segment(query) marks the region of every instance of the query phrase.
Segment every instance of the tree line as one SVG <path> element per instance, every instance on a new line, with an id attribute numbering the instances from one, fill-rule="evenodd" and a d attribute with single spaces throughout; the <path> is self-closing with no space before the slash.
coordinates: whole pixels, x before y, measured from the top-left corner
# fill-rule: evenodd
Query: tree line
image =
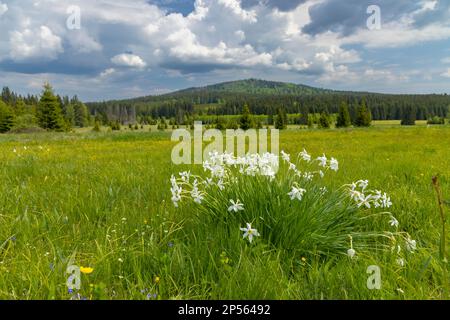
<path id="1" fill-rule="evenodd" d="M 40 97 L 32 95 L 22 96 L 15 93 L 7 87 L 3 88 L 0 99 L 0 134 L 11 131 L 16 132 L 24 132 L 48 130 L 53 131 L 67 131 L 74 127 L 85 127 L 92 124 L 92 118 L 86 105 L 75 96 L 71 98 L 67 96 L 62 97 L 55 94 L 50 84 L 45 84 Z"/>

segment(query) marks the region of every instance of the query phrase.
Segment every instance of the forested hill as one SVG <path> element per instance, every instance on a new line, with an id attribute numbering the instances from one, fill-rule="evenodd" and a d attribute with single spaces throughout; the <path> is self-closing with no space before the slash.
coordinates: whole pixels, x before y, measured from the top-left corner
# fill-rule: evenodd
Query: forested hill
<path id="1" fill-rule="evenodd" d="M 299 84 L 269 81 L 254 79 L 250 79 L 244 80 L 220 83 L 203 87 L 190 88 L 166 95 L 167 96 L 181 96 L 185 94 L 189 94 L 207 92 L 238 93 L 251 94 L 282 95 L 300 95 L 317 94 L 331 92 L 331 90 L 321 89 Z"/>
<path id="2" fill-rule="evenodd" d="M 382 120 L 401 119 L 405 112 L 410 113 L 415 113 L 416 119 L 421 120 L 435 116 L 444 117 L 448 114 L 450 103 L 450 96 L 434 94 L 424 95 L 397 95 L 362 92 L 356 92 L 336 91 L 289 83 L 277 82 L 252 79 L 248 79 L 195 88 L 190 88 L 158 96 L 149 96 L 131 99 L 89 103 L 87 104 L 92 114 L 96 114 L 104 119 L 114 119 L 124 122 L 132 121 L 130 115 L 156 119 L 161 117 L 182 119 L 188 116 L 207 114 L 212 115 L 229 115 L 240 114 L 244 105 L 248 105 L 253 114 L 275 114 L 280 107 L 288 113 L 305 115 L 323 112 L 337 113 L 339 106 L 343 101 L 348 104 L 351 112 L 364 101 L 371 112 L 374 120 Z"/>

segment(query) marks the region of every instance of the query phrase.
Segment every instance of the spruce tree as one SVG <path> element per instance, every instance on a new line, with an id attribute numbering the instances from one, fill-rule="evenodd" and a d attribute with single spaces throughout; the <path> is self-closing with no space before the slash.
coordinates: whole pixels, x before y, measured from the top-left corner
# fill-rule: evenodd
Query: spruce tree
<path id="1" fill-rule="evenodd" d="M 308 128 L 313 128 L 314 126 L 314 120 L 313 115 L 309 114 L 307 116 L 307 124 Z"/>
<path id="2" fill-rule="evenodd" d="M 402 114 L 401 125 L 406 126 L 411 125 L 415 125 L 416 117 L 416 113 L 415 109 L 411 107 L 406 107 L 408 108 L 403 109 Z"/>
<path id="3" fill-rule="evenodd" d="M 346 102 L 342 102 L 339 108 L 336 125 L 337 128 L 346 128 L 351 126 L 351 122 L 348 105 L 347 104 Z"/>
<path id="4" fill-rule="evenodd" d="M 245 131 L 246 130 L 248 130 L 254 127 L 254 122 L 251 115 L 250 110 L 247 104 L 245 104 L 243 108 L 242 117 L 241 115 L 240 122 L 240 128 Z"/>
<path id="5" fill-rule="evenodd" d="M 43 128 L 48 130 L 63 131 L 66 127 L 65 122 L 62 115 L 61 107 L 58 101 L 58 98 L 54 95 L 52 87 L 47 82 L 44 87 L 39 103 L 37 107 L 37 117 L 39 125 Z"/>
<path id="6" fill-rule="evenodd" d="M 84 127 L 88 125 L 88 111 L 87 106 L 80 101 L 78 99 L 76 95 L 71 101 L 71 105 L 73 105 L 74 111 L 74 120 L 75 126 L 80 127 Z"/>
<path id="7" fill-rule="evenodd" d="M 364 99 L 363 98 L 361 105 L 357 107 L 356 112 L 356 117 L 354 125 L 358 127 L 368 127 L 370 126 L 372 121 L 372 117 L 370 111 L 367 107 Z"/>
<path id="8" fill-rule="evenodd" d="M 9 131 L 13 127 L 14 123 L 14 115 L 10 107 L 7 105 L 1 100 L 0 101 L 0 133 L 5 133 Z"/>
<path id="9" fill-rule="evenodd" d="M 282 130 L 287 128 L 287 126 L 286 115 L 284 109 L 280 108 L 279 107 L 275 121 L 275 129 Z"/>
<path id="10" fill-rule="evenodd" d="M 328 112 L 324 111 L 326 112 L 322 112 L 319 119 L 318 127 L 323 129 L 327 129 L 330 128 L 330 118 Z"/>

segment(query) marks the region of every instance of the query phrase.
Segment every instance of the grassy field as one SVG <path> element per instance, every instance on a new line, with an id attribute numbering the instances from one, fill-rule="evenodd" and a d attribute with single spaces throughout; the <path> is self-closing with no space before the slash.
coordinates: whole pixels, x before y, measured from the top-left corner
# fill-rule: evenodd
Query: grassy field
<path id="1" fill-rule="evenodd" d="M 315 157 L 325 154 L 339 159 L 340 171 L 325 176 L 324 184 L 331 189 L 362 179 L 368 179 L 372 188 L 389 192 L 394 206 L 388 210 L 399 220 L 399 230 L 407 232 L 417 243 L 417 249 L 413 253 L 401 251 L 405 266 L 397 265 L 398 252 L 357 249 L 357 258 L 350 259 L 344 249 L 341 254 L 321 254 L 301 248 L 301 242 L 292 252 L 276 245 L 263 233 L 252 245 L 242 239 L 240 231 L 232 229 L 207 217 L 198 216 L 199 208 L 193 204 L 174 208 L 171 201 L 170 176 L 186 169 L 202 174 L 202 167 L 178 167 L 171 163 L 170 133 L 153 131 L 96 133 L 86 131 L 68 134 L 0 135 L 0 299 L 70 299 L 74 294 L 67 291 L 67 264 L 94 268 L 81 275 L 80 297 L 91 299 L 449 299 L 448 265 L 439 259 L 439 244 L 442 228 L 435 194 L 430 180 L 438 173 L 445 199 L 450 199 L 450 126 L 402 128 L 388 125 L 365 129 L 333 130 L 288 130 L 281 133 L 281 148 L 294 155 L 306 148 Z M 367 289 L 367 268 L 371 265 L 380 266 L 382 283 L 380 291 Z M 261 212 L 279 199 L 262 197 L 258 202 Z M 366 227 L 387 227 L 377 221 Z M 287 224 L 285 232 L 294 227 Z"/>

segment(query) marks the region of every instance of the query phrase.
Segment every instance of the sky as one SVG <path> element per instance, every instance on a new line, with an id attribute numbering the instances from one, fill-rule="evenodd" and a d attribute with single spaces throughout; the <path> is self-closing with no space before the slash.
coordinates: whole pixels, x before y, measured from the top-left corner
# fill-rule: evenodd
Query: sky
<path id="1" fill-rule="evenodd" d="M 85 101 L 95 101 L 161 94 L 180 89 L 228 81 L 251 78 L 298 83 L 330 89 L 397 93 L 450 93 L 450 0 L 194 0 L 0 0 L 0 86 L 8 86 L 16 92 L 37 94 L 41 92 L 43 83 L 50 82 L 58 94 L 77 95 Z"/>

